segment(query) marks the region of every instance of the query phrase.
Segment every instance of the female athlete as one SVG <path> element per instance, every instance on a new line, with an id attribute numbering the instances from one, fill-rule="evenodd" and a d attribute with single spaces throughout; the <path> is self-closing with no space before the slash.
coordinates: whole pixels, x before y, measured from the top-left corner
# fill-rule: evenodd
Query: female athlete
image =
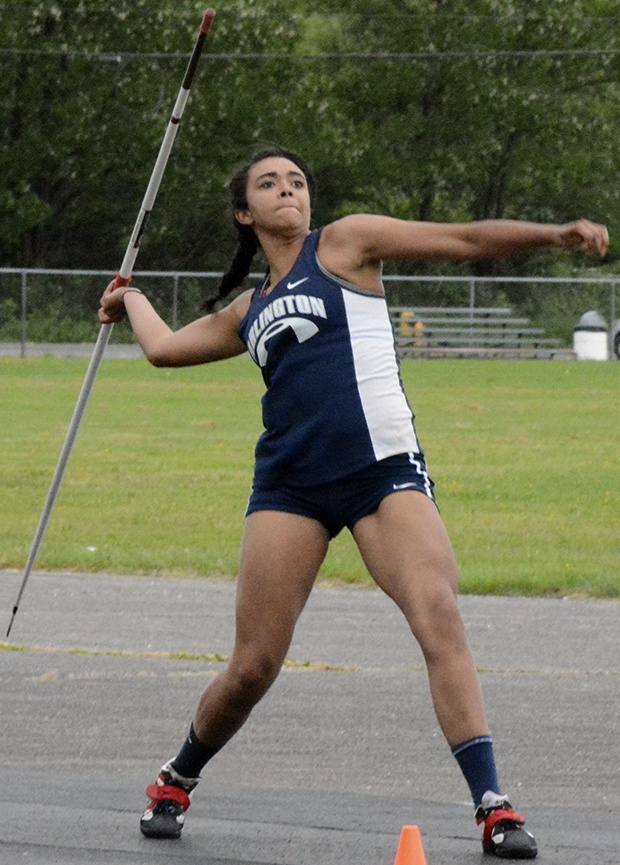
<path id="1" fill-rule="evenodd" d="M 140 822 L 143 833 L 151 837 L 179 837 L 192 792 L 205 765 L 240 728 L 276 678 L 332 537 L 345 527 L 351 532 L 370 575 L 401 609 L 424 655 L 437 719 L 471 789 L 477 822 L 483 825 L 483 851 L 505 858 L 535 858 L 537 845 L 500 789 L 479 681 L 457 605 L 457 568 L 448 535 L 439 514 L 411 410 L 402 388 L 382 282 L 382 260 L 453 261 L 515 257 L 547 246 L 604 255 L 609 241 L 605 227 L 583 220 L 567 225 L 545 225 L 503 220 L 456 224 L 412 222 L 368 214 L 349 215 L 313 232 L 310 228 L 314 181 L 307 164 L 293 153 L 275 147 L 257 154 L 230 182 L 231 205 L 240 243 L 229 272 L 222 280 L 217 300 L 242 283 L 260 244 L 269 264 L 262 284 L 239 295 L 225 307 L 173 333 L 138 288 L 108 286 L 101 300 L 100 321 L 117 322 L 126 314 L 148 360 L 156 366 L 185 366 L 222 360 L 248 352 L 261 370 L 266 386 L 262 407 L 265 430 L 258 442 L 252 491 L 247 510 L 238 581 L 235 646 L 229 664 L 201 696 L 188 736 L 177 757 L 164 765 L 155 784 L 146 788 L 150 803 Z"/>

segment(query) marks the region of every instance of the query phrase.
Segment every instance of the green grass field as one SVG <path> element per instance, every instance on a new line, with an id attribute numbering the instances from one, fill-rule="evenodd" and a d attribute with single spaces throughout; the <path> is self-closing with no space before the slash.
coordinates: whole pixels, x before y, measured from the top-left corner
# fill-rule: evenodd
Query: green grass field
<path id="1" fill-rule="evenodd" d="M 620 406 L 620 363 L 461 361 L 406 361 L 402 365 L 403 382 L 417 414 L 417 426 L 437 488 L 438 500 L 460 563 L 463 592 L 476 593 L 618 597 L 620 593 Z M 158 371 L 142 361 L 104 360 L 36 565 L 38 569 L 194 576 L 234 576 L 252 468 L 254 443 L 260 432 L 261 377 L 250 361 L 239 359 L 207 367 Z M 0 359 L 0 538 L 0 567 L 23 569 L 86 369 L 85 361 L 46 358 L 40 360 Z M 321 575 L 327 581 L 362 584 L 369 581 L 350 536 L 345 532 L 334 541 Z"/>

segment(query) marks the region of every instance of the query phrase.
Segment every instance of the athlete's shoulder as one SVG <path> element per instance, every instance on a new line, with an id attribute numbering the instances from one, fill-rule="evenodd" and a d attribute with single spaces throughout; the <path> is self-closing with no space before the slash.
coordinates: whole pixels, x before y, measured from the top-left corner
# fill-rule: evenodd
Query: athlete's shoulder
<path id="1" fill-rule="evenodd" d="M 361 213 L 346 216 L 324 227 L 318 249 L 318 257 L 322 265 L 330 272 L 364 290 L 383 295 L 384 291 L 381 279 L 381 259 L 369 253 L 375 238 L 381 231 L 384 218 L 373 214 Z"/>
<path id="2" fill-rule="evenodd" d="M 345 216 L 323 227 L 321 234 L 321 242 L 350 243 L 355 237 L 362 237 L 382 227 L 389 217 L 368 213 L 358 213 Z"/>
<path id="3" fill-rule="evenodd" d="M 232 325 L 236 328 L 243 319 L 247 315 L 255 289 L 248 289 L 237 296 L 226 306 L 215 314 L 230 320 Z"/>
<path id="4" fill-rule="evenodd" d="M 358 265 L 362 261 L 368 260 L 368 250 L 374 247 L 377 239 L 390 231 L 395 220 L 389 217 L 370 213 L 359 213 L 346 216 L 329 224 L 322 229 L 320 244 L 322 251 L 328 255 L 332 252 L 340 255 L 344 252 L 354 266 Z"/>

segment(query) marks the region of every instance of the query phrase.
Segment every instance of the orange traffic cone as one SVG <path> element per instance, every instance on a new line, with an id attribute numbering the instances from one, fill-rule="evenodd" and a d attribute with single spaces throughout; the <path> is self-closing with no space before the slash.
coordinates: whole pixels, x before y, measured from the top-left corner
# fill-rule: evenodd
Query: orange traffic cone
<path id="1" fill-rule="evenodd" d="M 403 827 L 400 838 L 394 865 L 427 865 L 426 859 L 419 829 L 416 825 L 412 825 Z"/>

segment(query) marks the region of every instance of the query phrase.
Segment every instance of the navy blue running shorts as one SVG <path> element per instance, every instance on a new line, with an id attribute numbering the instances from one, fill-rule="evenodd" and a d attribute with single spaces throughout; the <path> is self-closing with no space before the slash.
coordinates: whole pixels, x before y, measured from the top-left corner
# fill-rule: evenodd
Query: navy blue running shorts
<path id="1" fill-rule="evenodd" d="M 434 484 L 427 472 L 423 454 L 406 453 L 386 458 L 335 482 L 313 486 L 288 486 L 281 484 L 276 488 L 259 488 L 254 485 L 247 507 L 246 516 L 256 511 L 273 510 L 305 516 L 323 523 L 332 539 L 346 526 L 350 531 L 360 519 L 376 511 L 383 499 L 389 495 L 402 490 L 416 490 L 425 494 L 434 502 Z"/>

